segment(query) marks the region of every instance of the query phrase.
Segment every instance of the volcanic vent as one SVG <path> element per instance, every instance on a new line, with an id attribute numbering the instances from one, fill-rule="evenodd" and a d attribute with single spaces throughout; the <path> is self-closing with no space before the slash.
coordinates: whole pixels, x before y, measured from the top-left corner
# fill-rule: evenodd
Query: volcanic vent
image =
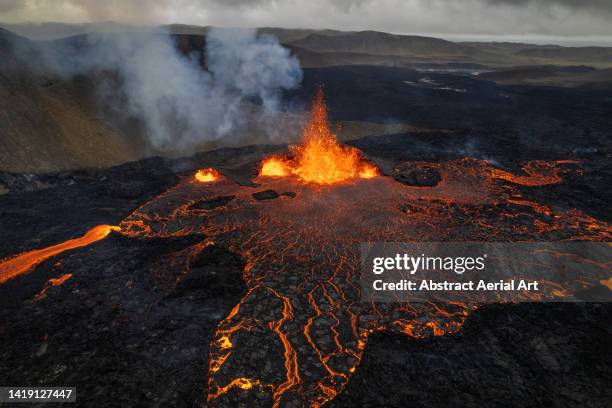
<path id="1" fill-rule="evenodd" d="M 377 169 L 363 158 L 361 152 L 357 149 L 339 144 L 335 136 L 330 129 L 327 116 L 327 109 L 324 99 L 323 87 L 319 87 L 312 106 L 310 120 L 304 131 L 303 144 L 289 147 L 294 158 L 273 157 L 264 160 L 259 176 L 270 177 L 283 177 L 295 174 L 302 182 L 320 184 L 333 184 L 345 182 L 357 178 L 371 178 L 377 175 Z"/>

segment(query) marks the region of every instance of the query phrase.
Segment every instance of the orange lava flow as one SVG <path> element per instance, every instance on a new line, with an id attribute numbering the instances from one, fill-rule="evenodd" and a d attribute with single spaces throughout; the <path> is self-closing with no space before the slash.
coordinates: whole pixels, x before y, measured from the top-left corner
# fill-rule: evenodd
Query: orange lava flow
<path id="1" fill-rule="evenodd" d="M 203 183 L 212 182 L 218 180 L 221 176 L 221 174 L 216 170 L 212 168 L 208 168 L 204 169 L 201 169 L 196 172 L 195 177 L 196 180 Z"/>
<path id="2" fill-rule="evenodd" d="M 531 161 L 522 167 L 522 169 L 526 175 L 516 175 L 506 171 L 496 168 L 492 170 L 492 178 L 502 179 L 517 184 L 530 187 L 543 186 L 553 184 L 559 184 L 562 180 L 559 165 L 578 164 L 579 162 L 572 160 L 558 160 L 550 162 L 538 160 Z"/>
<path id="3" fill-rule="evenodd" d="M 37 265 L 49 258 L 68 250 L 85 246 L 104 238 L 112 231 L 119 231 L 120 227 L 107 225 L 99 225 L 89 230 L 83 237 L 73 239 L 42 249 L 25 252 L 12 258 L 0 262 L 0 285 L 29 271 Z"/>
<path id="4" fill-rule="evenodd" d="M 327 111 L 322 88 L 319 88 L 312 105 L 311 118 L 304 131 L 302 144 L 289 147 L 294 157 L 292 161 L 284 161 L 274 156 L 263 161 L 260 176 L 277 177 L 283 177 L 293 173 L 304 182 L 328 185 L 339 183 L 356 178 L 372 178 L 379 174 L 375 166 L 365 162 L 360 151 L 354 148 L 340 144 L 329 127 Z"/>
<path id="5" fill-rule="evenodd" d="M 58 278 L 53 278 L 49 279 L 47 283 L 40 292 L 36 295 L 34 299 L 37 301 L 44 299 L 49 288 L 62 285 L 65 282 L 70 279 L 73 275 L 69 273 L 63 275 Z"/>

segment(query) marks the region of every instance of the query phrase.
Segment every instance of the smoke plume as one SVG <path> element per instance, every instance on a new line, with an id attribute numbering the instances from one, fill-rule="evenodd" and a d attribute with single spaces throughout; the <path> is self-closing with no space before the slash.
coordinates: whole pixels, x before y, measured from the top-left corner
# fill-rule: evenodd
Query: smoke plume
<path id="1" fill-rule="evenodd" d="M 100 32 L 88 34 L 85 46 L 76 42 L 62 45 L 50 59 L 56 70 L 66 76 L 89 72 L 111 72 L 119 78 L 100 87 L 103 103 L 121 107 L 115 111 L 141 119 L 144 124 L 146 135 L 153 148 L 185 151 L 199 144 L 218 140 L 231 144 L 240 142 L 239 138 L 248 138 L 247 130 L 253 127 L 253 121 L 271 140 L 278 136 L 273 126 L 268 126 L 279 113 L 282 91 L 296 88 L 302 80 L 302 73 L 298 60 L 272 36 L 257 36 L 254 29 L 228 29 L 212 28 L 207 33 L 205 53 L 207 70 L 201 66 L 197 54 L 184 55 L 179 52 L 171 35 L 158 31 L 138 31 L 126 33 Z"/>

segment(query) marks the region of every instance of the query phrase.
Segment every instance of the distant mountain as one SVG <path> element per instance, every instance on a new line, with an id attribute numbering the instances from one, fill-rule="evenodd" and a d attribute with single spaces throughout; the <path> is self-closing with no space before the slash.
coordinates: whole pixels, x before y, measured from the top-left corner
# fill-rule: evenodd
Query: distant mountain
<path id="1" fill-rule="evenodd" d="M 0 66 L 15 66 L 20 60 L 34 57 L 36 50 L 34 43 L 28 39 L 0 27 L 0 55 L 3 55 L 0 59 Z"/>
<path id="2" fill-rule="evenodd" d="M 556 65 L 592 64 L 603 68 L 612 66 L 612 47 L 565 47 L 554 45 L 540 45 L 517 43 L 493 43 L 481 42 L 459 43 L 428 37 L 404 35 L 397 35 L 371 31 L 346 32 L 329 35 L 320 32 L 316 32 L 289 43 L 298 49 L 325 54 L 333 54 L 333 57 L 319 56 L 323 60 L 349 60 L 350 64 L 358 63 L 369 64 L 372 60 L 374 65 L 402 66 L 410 63 L 409 59 L 435 60 L 482 64 L 494 67 L 505 67 L 519 65 L 551 64 Z M 383 61 L 382 56 L 388 58 Z"/>
<path id="3" fill-rule="evenodd" d="M 278 38 L 281 43 L 292 43 L 308 37 L 310 35 L 315 34 L 322 35 L 327 37 L 340 36 L 352 33 L 344 31 L 324 29 L 323 30 L 305 29 L 292 29 L 273 27 L 261 27 L 256 30 L 260 34 L 268 34 L 273 35 Z"/>
<path id="4" fill-rule="evenodd" d="M 504 42 L 454 42 L 432 37 L 392 34 L 374 31 L 352 31 L 301 29 L 295 29 L 275 27 L 259 27 L 257 33 L 274 35 L 285 45 L 293 47 L 306 62 L 306 66 L 317 66 L 366 64 L 396 66 L 403 66 L 409 63 L 409 59 L 437 60 L 444 62 L 481 64 L 493 67 L 507 67 L 521 65 L 572 65 L 589 64 L 602 68 L 612 67 L 612 47 L 563 47 L 556 45 L 540 45 Z M 0 24 L 7 29 L 25 37 L 38 40 L 59 39 L 97 31 L 132 32 L 152 28 L 145 26 L 126 25 L 113 22 L 83 24 L 46 23 L 34 24 Z M 161 32 L 169 32 L 177 36 L 205 36 L 210 27 L 206 26 L 179 24 L 173 24 L 158 27 Z"/>
<path id="5" fill-rule="evenodd" d="M 0 23 L 5 29 L 24 37 L 34 40 L 52 40 L 64 38 L 102 30 L 115 29 L 118 31 L 133 31 L 151 27 L 129 25 L 112 22 L 89 23 L 75 24 L 49 22 L 47 23 L 26 23 L 16 24 Z M 275 36 L 283 43 L 287 43 L 299 40 L 309 35 L 316 33 L 328 36 L 343 34 L 347 34 L 349 32 L 334 30 L 293 29 L 274 27 L 261 27 L 256 30 L 261 34 L 270 34 Z M 161 25 L 159 28 L 166 30 L 172 34 L 183 35 L 205 35 L 210 28 L 209 26 L 205 26 L 182 24 Z"/>
<path id="6" fill-rule="evenodd" d="M 179 24 L 173 24 L 169 25 L 162 26 L 162 28 L 168 30 L 171 34 L 182 35 L 196 35 L 205 36 L 209 30 L 209 26 L 202 26 Z"/>
<path id="7" fill-rule="evenodd" d="M 284 45 L 293 52 L 299 60 L 302 68 L 338 66 L 363 65 L 410 67 L 414 66 L 414 59 L 407 57 L 368 54 L 345 52 L 319 52 L 295 46 L 291 44 Z"/>
<path id="8" fill-rule="evenodd" d="M 84 23 L 76 24 L 49 22 L 43 23 L 30 23 L 12 24 L 0 23 L 1 26 L 10 31 L 32 40 L 51 40 L 64 38 L 84 34 L 89 32 L 106 31 L 112 30 L 119 31 L 134 31 L 141 30 L 145 27 L 141 26 L 127 25 L 110 21 L 108 22 Z"/>
<path id="9" fill-rule="evenodd" d="M 73 24 L 49 22 L 47 23 L 32 23 L 10 24 L 0 23 L 1 26 L 10 31 L 33 40 L 45 40 L 63 38 L 80 34 L 86 33 L 89 29 L 90 24 Z"/>
<path id="10" fill-rule="evenodd" d="M 318 33 L 309 35 L 303 39 L 292 42 L 295 46 L 319 52 L 337 52 L 408 57 L 467 57 L 482 54 L 479 50 L 473 47 L 435 38 L 416 36 L 396 35 L 372 31 L 353 32 L 330 36 Z"/>
<path id="11" fill-rule="evenodd" d="M 6 51 L 6 47 L 12 44 L 13 42 L 18 41 L 27 41 L 26 39 L 19 35 L 9 30 L 0 27 L 0 47 L 4 47 L 1 50 Z"/>
<path id="12" fill-rule="evenodd" d="M 554 46 L 552 47 L 535 47 L 521 50 L 516 53 L 517 56 L 536 58 L 551 60 L 558 60 L 576 62 L 585 62 L 608 63 L 612 64 L 612 48 L 608 47 L 566 47 Z"/>

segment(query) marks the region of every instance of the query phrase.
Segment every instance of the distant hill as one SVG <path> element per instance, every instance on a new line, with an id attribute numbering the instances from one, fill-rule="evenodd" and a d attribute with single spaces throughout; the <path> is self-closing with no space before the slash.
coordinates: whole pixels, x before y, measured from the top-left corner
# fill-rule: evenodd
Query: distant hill
<path id="1" fill-rule="evenodd" d="M 562 47 L 556 46 L 554 47 L 541 47 L 524 49 L 517 52 L 516 55 L 520 56 L 544 59 L 551 60 L 551 59 L 568 61 L 583 62 L 612 63 L 612 48 L 606 47 Z"/>
<path id="2" fill-rule="evenodd" d="M 587 64 L 602 68 L 612 67 L 612 47 L 563 47 L 556 45 L 543 45 L 503 42 L 454 42 L 432 37 L 392 34 L 374 31 L 351 31 L 303 29 L 295 29 L 275 27 L 261 27 L 257 28 L 258 34 L 269 34 L 277 37 L 281 43 L 294 48 L 305 61 L 307 66 L 318 66 L 368 64 L 394 66 L 403 66 L 410 63 L 409 59 L 437 60 L 444 62 L 480 64 L 495 67 L 504 67 L 532 65 L 574 65 Z M 30 39 L 43 40 L 64 38 L 97 31 L 110 29 L 119 32 L 129 32 L 152 28 L 111 22 L 88 24 L 41 23 L 37 24 L 0 24 L 7 29 Z M 210 27 L 184 24 L 172 24 L 159 27 L 160 32 L 169 32 L 174 35 L 205 36 Z"/>
<path id="3" fill-rule="evenodd" d="M 12 24 L 0 23 L 1 26 L 10 31 L 33 40 L 46 40 L 63 38 L 80 34 L 86 33 L 89 29 L 90 24 L 73 24 L 49 22 L 47 23 L 30 23 Z"/>
<path id="4" fill-rule="evenodd" d="M 372 31 L 355 32 L 338 35 L 312 34 L 300 40 L 294 41 L 292 44 L 298 47 L 321 52 L 332 52 L 355 53 L 375 55 L 389 55 L 407 57 L 466 57 L 481 53 L 476 48 L 435 38 L 415 36 L 396 35 Z"/>
<path id="5" fill-rule="evenodd" d="M 85 23 L 77 24 L 51 22 L 39 23 L 28 23 L 12 24 L 0 23 L 5 29 L 32 40 L 52 40 L 75 36 L 91 32 L 114 30 L 117 31 L 133 31 L 142 30 L 144 26 L 127 25 L 110 21 L 108 22 Z"/>
<path id="6" fill-rule="evenodd" d="M 319 52 L 295 46 L 291 44 L 286 44 L 286 47 L 290 49 L 298 58 L 303 68 L 337 66 L 362 65 L 389 66 L 406 67 L 413 67 L 415 63 L 415 59 L 410 57 L 387 55 L 380 55 L 360 53 L 342 52 Z"/>
<path id="7" fill-rule="evenodd" d="M 21 62 L 26 62 L 22 60 L 25 59 L 35 58 L 37 51 L 34 43 L 28 39 L 0 27 L 0 50 L 2 57 L 0 60 L 0 65 L 7 69 L 10 67 L 16 67 Z"/>
<path id="8" fill-rule="evenodd" d="M 0 23 L 5 29 L 24 37 L 34 40 L 51 40 L 69 37 L 103 29 L 115 28 L 120 31 L 131 31 L 141 29 L 143 27 L 122 24 L 111 22 L 72 24 L 64 23 L 48 22 L 46 23 L 26 23 L 16 24 Z M 334 30 L 294 29 L 274 27 L 261 27 L 257 29 L 260 34 L 269 34 L 274 35 L 278 38 L 280 42 L 287 43 L 299 40 L 311 34 L 317 33 L 329 36 L 349 33 L 344 31 Z M 159 27 L 173 34 L 182 35 L 205 35 L 210 27 L 205 26 L 182 24 L 170 24 Z"/>
<path id="9" fill-rule="evenodd" d="M 303 39 L 311 35 L 316 34 L 322 35 L 327 37 L 340 36 L 352 33 L 344 31 L 324 29 L 325 30 L 303 29 L 292 29 L 273 27 L 261 27 L 257 29 L 259 34 L 268 34 L 273 35 L 278 38 L 280 42 L 286 44 L 295 42 Z"/>

